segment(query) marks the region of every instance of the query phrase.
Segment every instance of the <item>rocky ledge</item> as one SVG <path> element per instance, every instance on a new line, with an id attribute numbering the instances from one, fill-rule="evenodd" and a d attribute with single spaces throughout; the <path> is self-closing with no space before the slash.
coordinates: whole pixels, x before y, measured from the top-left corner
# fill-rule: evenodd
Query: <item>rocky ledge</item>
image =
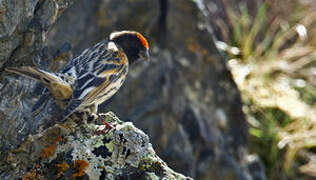
<path id="1" fill-rule="evenodd" d="M 165 162 L 158 157 L 153 149 L 148 137 L 144 132 L 138 129 L 130 122 L 123 122 L 111 112 L 108 113 L 99 115 L 99 118 L 92 122 L 86 123 L 82 119 L 78 120 L 70 120 L 62 124 L 57 124 L 41 132 L 34 135 L 30 135 L 24 143 L 17 149 L 10 151 L 0 167 L 7 167 L 1 170 L 7 179 L 17 179 L 22 177 L 23 180 L 32 179 L 129 179 L 191 179 L 173 171 Z"/>

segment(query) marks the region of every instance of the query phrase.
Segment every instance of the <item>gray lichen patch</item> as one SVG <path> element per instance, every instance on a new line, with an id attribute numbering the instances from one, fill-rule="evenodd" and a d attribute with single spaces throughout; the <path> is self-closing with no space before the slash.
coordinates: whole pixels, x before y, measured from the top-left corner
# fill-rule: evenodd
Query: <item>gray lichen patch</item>
<path id="1" fill-rule="evenodd" d="M 63 124 L 53 126 L 42 132 L 29 137 L 25 143 L 23 143 L 19 149 L 11 153 L 5 163 L 10 163 L 16 167 L 7 173 L 12 173 L 12 177 L 17 178 L 22 177 L 31 179 L 34 178 L 74 178 L 80 176 L 86 176 L 90 179 L 113 179 L 123 177 L 127 177 L 153 179 L 191 179 L 173 171 L 157 156 L 150 143 L 147 135 L 142 131 L 136 128 L 132 123 L 120 121 L 113 113 L 110 112 L 105 114 L 101 114 L 99 119 L 92 123 L 75 123 L 71 120 Z M 112 129 L 105 129 L 106 125 L 98 125 L 98 121 L 105 120 L 110 123 Z"/>

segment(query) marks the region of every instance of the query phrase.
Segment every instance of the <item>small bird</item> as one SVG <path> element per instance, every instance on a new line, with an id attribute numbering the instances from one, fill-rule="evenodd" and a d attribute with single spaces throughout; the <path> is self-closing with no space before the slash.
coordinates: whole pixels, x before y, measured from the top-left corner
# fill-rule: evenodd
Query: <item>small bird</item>
<path id="1" fill-rule="evenodd" d="M 94 115 L 96 115 L 98 110 L 98 105 L 104 102 L 110 98 L 116 93 L 123 83 L 126 77 L 130 65 L 140 60 L 150 60 L 148 40 L 138 32 L 132 31 L 112 32 L 108 38 L 85 50 L 78 56 L 70 61 L 59 73 L 55 73 L 40 69 L 35 67 L 25 66 L 18 68 L 12 67 L 6 68 L 6 71 L 26 76 L 39 81 L 45 85 L 46 87 L 42 96 L 35 106 L 35 107 L 39 107 L 43 100 L 45 100 L 51 94 L 55 99 L 68 102 L 57 121 L 61 122 L 65 121 L 74 111 L 88 111 Z"/>

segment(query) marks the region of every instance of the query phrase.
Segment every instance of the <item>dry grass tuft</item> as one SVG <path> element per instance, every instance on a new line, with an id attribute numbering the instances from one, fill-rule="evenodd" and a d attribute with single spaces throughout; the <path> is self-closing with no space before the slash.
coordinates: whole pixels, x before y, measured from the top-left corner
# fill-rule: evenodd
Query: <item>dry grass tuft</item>
<path id="1" fill-rule="evenodd" d="M 255 16 L 251 16 L 245 4 L 235 9 L 225 0 L 226 13 L 230 24 L 217 24 L 222 29 L 224 42 L 217 42 L 218 48 L 226 52 L 230 59 L 228 63 L 237 84 L 242 94 L 247 119 L 250 126 L 251 142 L 251 149 L 260 155 L 266 164 L 268 179 L 293 178 L 304 175 L 312 177 L 316 177 L 315 149 L 316 145 L 316 32 L 316 4 L 311 1 L 306 5 L 307 1 L 297 0 L 287 2 L 274 0 L 267 0 L 264 5 L 259 3 Z M 232 32 L 231 35 L 224 32 Z"/>

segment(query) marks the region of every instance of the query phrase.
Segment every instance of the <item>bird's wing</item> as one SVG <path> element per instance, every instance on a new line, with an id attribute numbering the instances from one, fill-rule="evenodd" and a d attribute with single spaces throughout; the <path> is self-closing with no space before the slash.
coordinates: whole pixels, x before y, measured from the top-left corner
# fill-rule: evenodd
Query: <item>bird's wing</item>
<path id="1" fill-rule="evenodd" d="M 69 62 L 61 71 L 62 74 L 71 74 L 71 76 L 77 78 L 79 74 L 82 74 L 81 70 L 85 70 L 90 63 L 92 61 L 96 61 L 100 59 L 104 59 L 108 57 L 107 56 L 111 55 L 108 51 L 107 49 L 108 41 L 104 40 L 85 50 L 79 55 L 75 58 L 69 61 Z"/>
<path id="2" fill-rule="evenodd" d="M 95 100 L 106 93 L 109 88 L 111 89 L 111 86 L 117 86 L 114 82 L 118 80 L 127 70 L 128 66 L 126 56 L 121 53 L 114 51 L 108 51 L 104 56 L 100 56 L 94 61 L 90 61 L 85 69 L 81 70 L 80 74 L 76 80 L 75 87 L 71 100 L 59 119 L 59 121 L 63 121 L 76 110 L 82 104 L 94 104 Z"/>

